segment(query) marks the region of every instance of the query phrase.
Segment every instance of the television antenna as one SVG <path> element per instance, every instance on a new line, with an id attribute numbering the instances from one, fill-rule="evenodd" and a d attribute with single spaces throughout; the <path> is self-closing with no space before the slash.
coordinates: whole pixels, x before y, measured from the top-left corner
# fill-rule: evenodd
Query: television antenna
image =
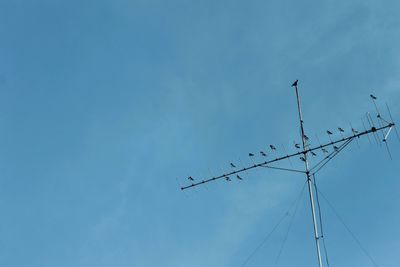
<path id="1" fill-rule="evenodd" d="M 318 209 L 316 209 L 315 201 L 318 201 L 318 191 L 315 178 L 315 174 L 320 171 L 323 167 L 353 141 L 365 136 L 370 140 L 369 135 L 372 135 L 376 142 L 381 145 L 380 140 L 384 143 L 390 158 L 391 156 L 387 140 L 393 128 L 396 133 L 397 137 L 400 141 L 399 133 L 398 133 L 389 108 L 386 103 L 387 110 L 390 120 L 384 118 L 381 114 L 376 103 L 377 97 L 371 94 L 370 97 L 374 104 L 375 109 L 377 113 L 376 117 L 379 125 L 375 125 L 370 113 L 366 113 L 367 128 L 363 120 L 364 131 L 359 131 L 351 126 L 351 134 L 346 136 L 344 128 L 338 127 L 337 129 L 341 137 L 337 139 L 332 139 L 333 132 L 330 130 L 325 131 L 329 138 L 329 142 L 321 144 L 318 138 L 319 145 L 311 147 L 309 142 L 309 138 L 305 133 L 303 117 L 298 87 L 298 79 L 291 86 L 295 88 L 300 128 L 301 144 L 295 143 L 295 146 L 298 151 L 294 153 L 288 154 L 269 160 L 257 163 L 238 169 L 234 163 L 229 164 L 234 170 L 220 175 L 201 180 L 197 180 L 191 176 L 187 178 L 191 183 L 180 188 L 185 190 L 199 186 L 219 180 L 231 181 L 231 177 L 242 180 L 241 174 L 250 170 L 258 168 L 268 168 L 278 170 L 300 173 L 306 176 L 306 180 L 311 211 L 316 252 L 319 267 L 323 267 L 323 263 L 321 255 L 321 250 L 320 241 L 323 237 L 322 232 L 322 218 L 318 202 Z M 287 159 L 289 160 L 297 156 L 304 164 L 304 169 L 285 168 L 272 165 Z M 325 156 L 314 165 L 310 167 L 309 156 L 316 156 L 316 151 L 322 151 Z M 268 146 L 273 152 L 278 149 L 273 145 Z M 260 151 L 261 156 L 266 157 L 266 152 Z M 254 153 L 249 153 L 248 157 L 254 157 Z"/>

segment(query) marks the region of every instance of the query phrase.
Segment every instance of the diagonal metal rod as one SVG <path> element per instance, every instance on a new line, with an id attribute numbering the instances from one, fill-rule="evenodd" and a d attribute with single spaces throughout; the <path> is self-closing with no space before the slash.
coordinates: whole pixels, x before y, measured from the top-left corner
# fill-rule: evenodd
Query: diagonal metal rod
<path id="1" fill-rule="evenodd" d="M 318 172 L 330 161 L 342 151 L 353 139 L 350 139 L 344 143 L 337 151 L 334 151 L 333 155 L 330 156 L 326 158 L 326 160 L 318 169 L 313 172 L 312 171 L 312 175 L 316 174 Z"/>
<path id="2" fill-rule="evenodd" d="M 365 135 L 378 131 L 392 127 L 396 124 L 390 123 L 378 128 L 373 128 L 364 131 L 357 134 L 353 135 L 334 141 L 321 145 L 301 151 L 280 157 L 276 158 L 272 160 L 262 162 L 230 172 L 217 176 L 197 182 L 191 184 L 186 186 L 181 187 L 181 190 L 189 189 L 190 188 L 207 183 L 222 179 L 232 175 L 239 174 L 246 171 L 260 167 L 266 166 L 272 163 L 287 159 L 293 157 L 303 155 L 313 151 L 318 150 L 330 146 L 346 141 L 352 138 L 358 138 Z"/>
<path id="3" fill-rule="evenodd" d="M 326 156 L 316 164 L 312 167 L 311 167 L 309 171 L 311 172 L 326 161 L 332 158 L 342 150 L 343 146 L 346 146 L 350 140 L 354 140 L 353 139 L 349 139 L 343 143 L 336 149 L 335 149 Z"/>
<path id="4" fill-rule="evenodd" d="M 305 173 L 304 171 L 295 169 L 284 168 L 271 166 L 265 165 L 261 166 L 259 167 L 261 167 L 273 169 L 280 170 L 295 172 L 300 173 Z"/>

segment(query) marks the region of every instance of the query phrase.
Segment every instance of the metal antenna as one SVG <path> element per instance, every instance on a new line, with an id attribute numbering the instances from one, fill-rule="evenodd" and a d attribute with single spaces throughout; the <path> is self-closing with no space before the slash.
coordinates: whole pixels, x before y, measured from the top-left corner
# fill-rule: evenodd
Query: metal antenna
<path id="1" fill-rule="evenodd" d="M 191 176 L 187 178 L 190 184 L 181 187 L 181 191 L 218 180 L 224 180 L 231 183 L 235 180 L 242 180 L 241 173 L 246 173 L 250 170 L 258 168 L 268 168 L 276 170 L 295 172 L 306 176 L 308 188 L 311 211 L 318 264 L 319 267 L 323 267 L 320 245 L 320 240 L 323 236 L 319 234 L 321 229 L 317 228 L 319 224 L 322 229 L 322 219 L 320 207 L 316 211 L 314 197 L 317 197 L 315 175 L 320 170 L 354 140 L 356 140 L 363 136 L 367 136 L 370 141 L 369 134 L 372 134 L 378 143 L 378 132 L 383 134 L 383 141 L 387 146 L 387 139 L 392 129 L 397 133 L 395 125 L 391 116 L 389 108 L 387 107 L 391 121 L 383 119 L 374 100 L 375 107 L 378 113 L 379 123 L 379 127 L 375 127 L 369 113 L 365 115 L 370 128 L 366 128 L 363 119 L 362 124 L 365 131 L 357 131 L 350 123 L 351 131 L 345 131 L 343 128 L 338 127 L 341 137 L 337 139 L 332 139 L 333 134 L 330 130 L 326 131 L 330 141 L 322 144 L 317 136 L 318 146 L 310 146 L 309 138 L 305 133 L 304 124 L 298 87 L 298 79 L 291 86 L 295 88 L 300 128 L 300 132 L 302 143 L 302 151 L 299 143 L 293 143 L 298 152 L 288 154 L 284 147 L 285 156 L 278 157 L 275 145 L 270 144 L 269 147 L 277 156 L 277 158 L 257 163 L 255 161 L 255 154 L 251 153 L 248 154 L 252 161 L 253 165 L 243 166 L 236 165 L 232 162 L 230 163 L 231 171 L 220 175 L 205 179 L 198 179 Z M 297 169 L 292 166 L 291 158 L 298 157 L 304 164 L 304 169 Z M 322 151 L 323 158 L 310 167 L 309 155 L 316 157 L 318 151 Z M 287 159 L 291 164 L 291 168 L 280 167 L 272 165 Z M 261 157 L 267 157 L 266 152 L 260 151 Z M 326 247 L 324 250 L 325 257 L 327 257 Z M 347 135 L 347 132 L 351 133 Z"/>
<path id="2" fill-rule="evenodd" d="M 309 168 L 307 153 L 304 153 L 303 156 L 304 157 L 305 169 L 307 178 L 307 182 L 309 195 L 312 214 L 312 218 L 314 231 L 314 236 L 316 244 L 318 263 L 319 263 L 319 267 L 322 267 L 322 262 L 320 250 L 319 236 L 318 231 L 318 226 L 316 220 L 315 211 L 314 198 L 313 194 L 314 194 L 312 186 L 313 182 L 310 175 Z M 302 113 L 300 99 L 298 91 L 298 80 L 297 80 L 291 85 L 295 87 L 296 93 L 297 102 L 299 117 L 300 122 L 301 134 L 303 149 L 305 152 L 307 149 L 306 139 L 305 137 Z"/>

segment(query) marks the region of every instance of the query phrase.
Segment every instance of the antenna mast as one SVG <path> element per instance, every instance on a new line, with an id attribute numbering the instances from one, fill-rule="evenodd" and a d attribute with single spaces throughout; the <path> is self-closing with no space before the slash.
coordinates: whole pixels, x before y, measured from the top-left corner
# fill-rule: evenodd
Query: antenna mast
<path id="1" fill-rule="evenodd" d="M 351 127 L 351 134 L 344 136 L 345 129 L 339 127 L 337 128 L 340 133 L 341 138 L 331 140 L 331 136 L 334 133 L 328 130 L 326 132 L 328 135 L 330 142 L 321 144 L 317 136 L 319 146 L 310 147 L 309 140 L 304 130 L 304 124 L 298 88 L 298 79 L 291 85 L 295 88 L 300 125 L 300 131 L 302 143 L 302 151 L 300 144 L 294 143 L 297 152 L 289 154 L 282 156 L 256 163 L 253 160 L 253 165 L 249 165 L 238 169 L 234 163 L 230 162 L 231 171 L 224 173 L 220 175 L 201 180 L 197 180 L 191 176 L 187 178 L 191 183 L 180 188 L 183 190 L 203 185 L 218 180 L 226 180 L 228 183 L 232 181 L 231 177 L 236 177 L 237 180 L 243 180 L 241 175 L 249 170 L 262 167 L 267 168 L 284 171 L 289 171 L 304 174 L 306 175 L 311 209 L 315 242 L 319 267 L 323 267 L 321 255 L 320 243 L 320 239 L 324 238 L 322 226 L 321 212 L 319 207 L 318 194 L 315 178 L 315 174 L 320 170 L 349 144 L 354 140 L 363 136 L 374 135 L 378 144 L 378 132 L 382 133 L 383 141 L 386 145 L 390 157 L 389 149 L 387 145 L 387 139 L 393 127 L 400 140 L 388 106 L 387 109 L 391 120 L 385 120 L 381 115 L 375 103 L 377 97 L 370 95 L 373 101 L 378 114 L 379 127 L 375 127 L 371 117 L 367 115 L 367 120 L 370 126 L 368 130 L 363 123 L 364 131 L 358 131 Z M 305 169 L 283 168 L 272 164 L 285 160 L 289 160 L 294 157 L 298 157 L 305 163 Z M 317 150 L 323 152 L 325 156 L 316 163 L 311 161 L 311 168 L 309 157 L 310 153 L 315 159 Z M 324 239 L 324 253 L 328 267 L 329 265 Z M 316 215 L 314 196 L 318 205 L 318 218 Z M 274 145 L 269 145 L 270 149 L 275 153 L 277 149 Z M 268 154 L 264 151 L 260 151 L 261 157 L 265 158 Z M 249 157 L 255 157 L 254 153 L 249 153 Z M 329 147 L 333 150 L 328 151 Z M 318 222 L 320 226 L 318 230 Z"/>
<path id="2" fill-rule="evenodd" d="M 298 90 L 298 79 L 291 86 L 295 87 L 297 102 L 299 116 L 302 142 L 304 154 L 303 154 L 305 166 L 305 171 L 307 178 L 307 182 L 309 195 L 312 214 L 313 227 L 314 231 L 314 235 L 316 246 L 319 267 L 323 267 L 322 262 L 320 250 L 320 245 L 319 238 L 318 227 L 315 214 L 314 195 L 312 184 L 316 182 L 311 180 L 316 178 L 314 177 L 312 178 L 309 171 L 309 166 L 307 154 L 307 142 L 304 130 L 303 119 L 299 95 Z"/>

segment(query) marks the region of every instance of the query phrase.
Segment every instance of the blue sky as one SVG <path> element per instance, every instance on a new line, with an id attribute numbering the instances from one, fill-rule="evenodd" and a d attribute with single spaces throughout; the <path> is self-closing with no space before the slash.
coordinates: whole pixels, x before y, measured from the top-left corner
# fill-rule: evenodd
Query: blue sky
<path id="1" fill-rule="evenodd" d="M 394 117 L 399 119 L 400 81 L 400 25 L 398 1 L 256 1 L 160 1 L 156 0 L 46 1 L 2 0 L 0 4 L 0 252 L 0 266 L 97 266 L 170 266 L 175 267 L 220 266 L 240 266 L 289 208 L 304 184 L 304 176 L 262 169 L 247 173 L 243 181 L 219 182 L 184 192 L 178 190 L 190 174 L 197 179 L 229 170 L 229 162 L 246 165 L 252 163 L 246 155 L 266 148 L 272 144 L 294 151 L 293 141 L 299 141 L 295 96 L 290 84 L 299 79 L 307 135 L 327 141 L 325 130 L 352 125 L 360 128 L 363 113 L 375 110 L 368 96 L 374 92 L 383 108 L 386 101 L 391 107 Z M 400 262 L 400 224 L 398 187 L 399 144 L 392 134 L 391 145 L 393 160 L 389 160 L 384 148 L 370 143 L 365 138 L 353 144 L 318 174 L 320 188 L 379 266 L 392 267 Z M 306 195 L 301 200 L 277 266 L 317 266 L 309 206 Z M 328 253 L 332 266 L 374 266 L 360 249 L 326 203 L 321 200 Z M 273 266 L 289 223 L 285 221 L 245 266 Z"/>

